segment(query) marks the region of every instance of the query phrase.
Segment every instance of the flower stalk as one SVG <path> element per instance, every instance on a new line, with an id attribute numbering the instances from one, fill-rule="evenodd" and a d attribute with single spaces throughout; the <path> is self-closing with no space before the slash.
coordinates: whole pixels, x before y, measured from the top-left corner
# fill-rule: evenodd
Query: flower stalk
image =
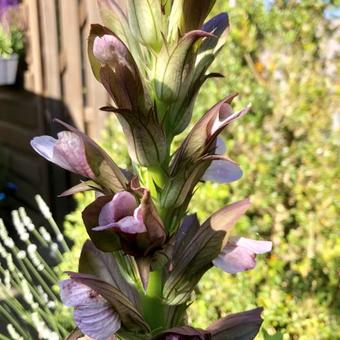
<path id="1" fill-rule="evenodd" d="M 214 265 L 231 274 L 255 268 L 255 255 L 271 251 L 271 243 L 232 236 L 234 226 L 251 204 L 248 198 L 220 209 L 203 223 L 187 211 L 192 197 L 202 181 L 214 181 L 225 185 L 242 177 L 242 171 L 238 164 L 225 155 L 226 148 L 219 134 L 250 110 L 250 105 L 238 112 L 233 112 L 233 102 L 238 94 L 234 93 L 223 98 L 206 112 L 193 126 L 174 154 L 170 153 L 174 137 L 184 131 L 190 124 L 196 98 L 201 87 L 205 82 L 221 75 L 207 71 L 225 43 L 229 24 L 227 13 L 222 13 L 209 20 L 205 20 L 216 1 L 110 0 L 97 0 L 104 25 L 92 24 L 88 41 L 88 56 L 95 77 L 104 87 L 114 103 L 101 109 L 115 115 L 123 128 L 132 165 L 132 169 L 121 169 L 100 146 L 83 133 L 65 123 L 58 121 L 66 130 L 59 133 L 57 139 L 47 136 L 35 137 L 30 144 L 42 156 L 61 167 L 82 177 L 81 183 L 63 193 L 62 196 L 84 191 L 95 191 L 95 200 L 84 209 L 82 217 L 89 239 L 85 242 L 80 256 L 78 273 L 68 272 L 70 279 L 60 282 L 61 297 L 66 306 L 74 307 L 74 317 L 79 333 L 97 340 L 106 340 L 116 336 L 121 339 L 148 339 L 152 340 L 185 339 L 234 339 L 243 333 L 246 326 L 252 336 L 258 332 L 262 322 L 260 308 L 232 315 L 219 320 L 205 330 L 194 328 L 186 324 L 185 312 L 191 302 L 194 290 L 202 276 Z M 54 228 L 50 212 L 46 211 L 46 217 Z M 61 236 L 57 235 L 66 250 L 67 246 Z"/>

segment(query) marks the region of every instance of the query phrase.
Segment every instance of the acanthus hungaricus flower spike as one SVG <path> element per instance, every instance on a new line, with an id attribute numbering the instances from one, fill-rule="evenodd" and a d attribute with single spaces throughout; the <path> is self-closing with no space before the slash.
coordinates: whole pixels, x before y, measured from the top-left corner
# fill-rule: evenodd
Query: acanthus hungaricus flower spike
<path id="1" fill-rule="evenodd" d="M 233 274 L 247 270 L 255 268 L 256 262 L 255 258 L 257 254 L 263 254 L 272 251 L 272 242 L 266 241 L 261 241 L 249 239 L 242 237 L 231 237 L 226 245 L 223 249 L 219 256 L 215 259 L 213 261 L 214 266 L 220 268 L 225 272 Z"/>
<path id="2" fill-rule="evenodd" d="M 217 340 L 239 338 L 250 340 L 257 333 L 262 322 L 259 309 L 226 317 L 204 330 L 185 326 L 185 309 L 200 278 L 214 265 L 233 273 L 255 267 L 255 254 L 269 252 L 272 243 L 230 236 L 231 229 L 251 204 L 248 199 L 230 205 L 219 210 L 201 225 L 195 216 L 189 217 L 181 224 L 196 186 L 200 181 L 211 180 L 226 184 L 243 176 L 240 167 L 225 155 L 226 149 L 219 136 L 223 129 L 248 111 L 248 107 L 234 114 L 231 105 L 236 93 L 226 97 L 211 108 L 194 126 L 172 158 L 170 152 L 172 139 L 188 126 L 197 94 L 205 80 L 222 75 L 206 72 L 224 44 L 229 25 L 228 14 L 222 13 L 203 23 L 216 0 L 98 0 L 99 10 L 107 27 L 92 24 L 88 44 L 88 53 L 94 75 L 112 97 L 114 104 L 101 109 L 116 114 L 126 137 L 129 154 L 138 177 L 119 169 L 99 147 L 78 131 L 66 126 L 71 131 L 61 133 L 58 141 L 45 137 L 33 143 L 41 154 L 65 168 L 86 177 L 87 181 L 71 189 L 67 193 L 90 189 L 96 190 L 96 199 L 82 212 L 83 220 L 90 239 L 84 244 L 79 263 L 79 273 L 70 273 L 70 279 L 61 284 L 66 304 L 75 306 L 76 320 L 84 333 L 99 340 L 114 334 L 123 339 L 204 340 Z M 67 298 L 67 287 L 76 286 L 78 293 L 95 299 L 79 298 L 71 289 Z M 68 153 L 69 143 L 76 146 Z M 88 318 L 89 314 L 97 316 L 94 321 Z M 102 319 L 105 330 L 100 329 Z"/>
<path id="3" fill-rule="evenodd" d="M 55 120 L 69 130 L 58 133 L 58 139 L 48 136 L 42 136 L 33 138 L 31 145 L 37 153 L 52 162 L 65 169 L 85 177 L 94 181 L 95 183 L 88 182 L 83 185 L 77 186 L 77 189 L 68 191 L 69 194 L 85 190 L 90 190 L 96 187 L 96 182 L 99 186 L 98 189 L 108 192 L 117 192 L 125 189 L 127 185 L 127 179 L 119 168 L 107 154 L 107 153 L 85 134 L 62 121 Z"/>
<path id="4" fill-rule="evenodd" d="M 74 320 L 81 331 L 86 335 L 97 340 L 106 340 L 112 337 L 121 327 L 121 322 L 118 315 L 106 299 L 105 299 L 95 291 L 87 286 L 72 279 L 67 279 L 59 283 L 62 302 L 67 306 L 74 307 Z"/>

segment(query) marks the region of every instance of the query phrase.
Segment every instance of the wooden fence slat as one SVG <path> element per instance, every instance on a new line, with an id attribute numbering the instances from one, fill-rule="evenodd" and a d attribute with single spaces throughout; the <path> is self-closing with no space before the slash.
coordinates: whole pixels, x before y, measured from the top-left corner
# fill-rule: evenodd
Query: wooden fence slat
<path id="1" fill-rule="evenodd" d="M 42 72 L 41 63 L 40 35 L 39 25 L 40 25 L 38 4 L 38 0 L 25 0 L 24 5 L 26 6 L 28 14 L 28 30 L 29 40 L 28 49 L 29 54 L 28 56 L 29 60 L 28 65 L 29 65 L 28 76 L 28 83 L 26 84 L 26 88 L 37 94 L 41 94 L 43 90 Z"/>
<path id="2" fill-rule="evenodd" d="M 58 45 L 57 12 L 55 0 L 44 0 L 40 2 L 41 24 L 44 29 L 41 30 L 41 38 L 43 54 L 43 65 L 44 87 L 44 96 L 51 98 L 61 100 L 61 89 L 59 67 L 59 57 L 58 59 L 59 52 Z"/>
<path id="3" fill-rule="evenodd" d="M 61 43 L 62 45 L 62 49 L 66 62 L 66 68 L 62 76 L 63 80 L 63 89 L 64 101 L 70 111 L 71 111 L 74 122 L 79 129 L 84 129 L 83 108 L 83 95 L 82 72 L 81 46 L 79 25 L 78 2 L 77 0 L 62 0 L 59 2 L 60 6 Z"/>

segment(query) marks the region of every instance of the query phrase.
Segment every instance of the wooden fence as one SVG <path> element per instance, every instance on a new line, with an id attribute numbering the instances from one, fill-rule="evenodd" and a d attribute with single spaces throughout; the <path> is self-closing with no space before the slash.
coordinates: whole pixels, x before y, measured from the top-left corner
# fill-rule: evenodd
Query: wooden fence
<path id="1" fill-rule="evenodd" d="M 38 135 L 55 133 L 59 127 L 52 123 L 53 118 L 61 118 L 67 120 L 94 138 L 98 137 L 103 126 L 106 114 L 100 111 L 99 107 L 106 105 L 108 101 L 107 94 L 94 77 L 87 59 L 86 45 L 90 24 L 100 22 L 95 0 L 23 0 L 22 4 L 27 20 L 27 29 L 26 58 L 27 68 L 24 74 L 24 89 L 12 88 L 0 88 L 0 151 L 4 149 L 8 156 L 8 181 L 14 182 L 17 186 L 17 196 L 18 204 L 29 206 L 32 202 L 32 195 L 39 193 L 54 207 L 54 211 L 60 214 L 67 209 L 67 200 L 55 200 L 55 196 L 71 185 L 73 180 L 64 172 L 51 165 L 33 152 L 29 144 L 30 139 Z"/>
<path id="2" fill-rule="evenodd" d="M 28 52 L 27 56 L 28 70 L 25 77 L 25 87 L 38 95 L 63 102 L 69 111 L 72 119 L 77 127 L 85 131 L 91 136 L 96 137 L 102 126 L 105 114 L 97 109 L 107 102 L 106 93 L 93 76 L 87 58 L 86 45 L 89 28 L 91 23 L 100 22 L 97 6 L 95 0 L 24 0 L 28 15 Z"/>

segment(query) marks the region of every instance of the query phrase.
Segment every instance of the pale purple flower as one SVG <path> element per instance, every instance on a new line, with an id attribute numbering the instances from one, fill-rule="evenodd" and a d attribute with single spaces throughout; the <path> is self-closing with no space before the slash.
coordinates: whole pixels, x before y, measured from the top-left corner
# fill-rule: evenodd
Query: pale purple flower
<path id="1" fill-rule="evenodd" d="M 68 279 L 59 282 L 61 299 L 66 306 L 74 307 L 74 319 L 79 329 L 86 335 L 96 340 L 106 340 L 119 330 L 121 326 L 121 323 L 118 315 L 107 301 L 103 297 L 87 286 L 72 279 Z"/>
<path id="2" fill-rule="evenodd" d="M 226 158 L 217 159 L 213 160 L 208 168 L 202 177 L 202 181 L 211 181 L 219 183 L 227 183 L 238 180 L 243 175 L 242 171 L 238 165 L 232 161 Z M 226 148 L 225 144 L 222 139 L 223 138 L 218 137 L 216 141 L 215 155 L 222 155 L 226 152 Z"/>
<path id="3" fill-rule="evenodd" d="M 63 131 L 58 134 L 58 140 L 50 136 L 41 136 L 33 138 L 31 145 L 36 152 L 43 157 L 48 160 L 67 170 L 88 178 L 95 179 L 95 175 L 92 170 L 89 164 L 86 156 L 85 145 L 81 137 L 75 133 L 68 131 Z"/>
<path id="4" fill-rule="evenodd" d="M 99 226 L 92 229 L 92 230 L 99 231 L 109 229 L 117 229 L 124 233 L 131 234 L 142 233 L 146 232 L 146 227 L 143 221 L 142 215 L 142 211 L 141 207 L 137 205 L 137 202 L 134 196 L 130 193 L 126 191 L 118 193 L 113 197 L 111 201 L 105 204 L 101 210 L 98 220 Z"/>
<path id="5" fill-rule="evenodd" d="M 218 159 L 212 161 L 208 169 L 207 169 L 202 177 L 202 181 L 211 181 L 219 183 L 228 183 L 237 180 L 242 177 L 242 171 L 239 166 L 235 163 L 228 159 Z"/>
<path id="6" fill-rule="evenodd" d="M 271 251 L 272 247 L 272 242 L 266 241 L 259 241 L 246 238 L 242 237 L 231 237 L 226 245 L 221 252 L 217 258 L 213 260 L 214 266 L 220 268 L 224 271 L 233 274 L 247 270 L 253 269 L 256 264 L 256 254 L 263 254 Z"/>

